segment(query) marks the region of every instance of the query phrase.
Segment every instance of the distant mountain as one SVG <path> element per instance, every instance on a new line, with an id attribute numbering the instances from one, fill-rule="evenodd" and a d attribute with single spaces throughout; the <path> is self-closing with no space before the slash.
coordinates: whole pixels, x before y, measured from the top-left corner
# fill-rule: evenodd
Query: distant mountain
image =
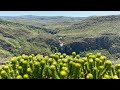
<path id="1" fill-rule="evenodd" d="M 30 19 L 34 20 L 32 19 L 37 20 L 48 20 L 55 21 L 59 20 L 61 21 L 68 20 L 69 21 L 74 20 L 72 21 L 76 20 L 74 21 L 81 20 L 85 19 L 85 17 L 72 17 L 58 16 L 40 16 L 28 15 L 24 15 L 22 16 L 0 16 L 1 19 L 12 19 L 10 20 L 15 19 L 27 19 L 25 20 L 29 19 L 32 20 Z"/>

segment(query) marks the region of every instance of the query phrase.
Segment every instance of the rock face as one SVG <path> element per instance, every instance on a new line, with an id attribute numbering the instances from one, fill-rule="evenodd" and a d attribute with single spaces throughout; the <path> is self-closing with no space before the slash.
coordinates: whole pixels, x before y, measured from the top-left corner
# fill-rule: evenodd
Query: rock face
<path id="1" fill-rule="evenodd" d="M 113 54 L 120 53 L 120 47 L 111 47 L 109 50 L 110 53 Z"/>
<path id="2" fill-rule="evenodd" d="M 97 38 L 85 38 L 84 41 L 80 42 L 73 42 L 64 46 L 62 50 L 62 52 L 69 54 L 72 54 L 70 53 L 74 51 L 78 53 L 82 51 L 87 50 L 85 51 L 92 50 L 105 49 L 109 50 L 112 46 L 113 42 L 112 41 L 109 37 L 101 37 Z"/>
<path id="3" fill-rule="evenodd" d="M 10 44 L 8 43 L 3 40 L 0 39 L 0 47 L 1 47 L 5 50 L 11 51 L 15 48 Z"/>

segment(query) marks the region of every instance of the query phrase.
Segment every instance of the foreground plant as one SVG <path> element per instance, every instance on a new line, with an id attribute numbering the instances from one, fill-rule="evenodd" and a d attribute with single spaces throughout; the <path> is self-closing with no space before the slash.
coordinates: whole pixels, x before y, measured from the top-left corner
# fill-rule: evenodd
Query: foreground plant
<path id="1" fill-rule="evenodd" d="M 39 54 L 35 56 L 34 54 L 30 55 L 29 56 L 24 54 L 20 56 L 16 57 L 14 57 L 5 65 L 0 66 L 0 79 L 119 79 L 120 77 L 120 64 L 118 64 L 114 66 L 110 60 L 108 60 L 106 56 L 104 56 L 100 53 L 96 53 L 95 55 L 92 53 L 88 53 L 87 52 L 86 57 L 81 57 L 81 56 L 76 54 L 76 52 L 72 52 L 72 56 L 66 55 L 64 52 L 63 54 L 59 53 L 52 54 L 49 56 L 44 56 Z"/>

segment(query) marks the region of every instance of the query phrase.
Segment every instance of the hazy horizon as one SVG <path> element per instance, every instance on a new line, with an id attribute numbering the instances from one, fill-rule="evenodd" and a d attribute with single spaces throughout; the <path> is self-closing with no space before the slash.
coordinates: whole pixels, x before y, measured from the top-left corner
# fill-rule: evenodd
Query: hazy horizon
<path id="1" fill-rule="evenodd" d="M 37 16 L 59 16 L 74 17 L 82 17 L 97 16 L 101 16 L 116 15 L 120 15 L 120 11 L 0 11 L 0 16 L 24 16 L 28 15 Z"/>

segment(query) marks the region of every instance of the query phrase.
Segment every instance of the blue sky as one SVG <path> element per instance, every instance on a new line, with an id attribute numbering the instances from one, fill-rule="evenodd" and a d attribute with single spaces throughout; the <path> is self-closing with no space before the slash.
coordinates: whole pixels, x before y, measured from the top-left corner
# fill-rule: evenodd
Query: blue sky
<path id="1" fill-rule="evenodd" d="M 29 15 L 44 16 L 65 16 L 78 17 L 82 17 L 93 16 L 97 16 L 112 15 L 120 15 L 120 11 L 0 11 L 0 16 L 16 16 L 25 15 Z"/>

